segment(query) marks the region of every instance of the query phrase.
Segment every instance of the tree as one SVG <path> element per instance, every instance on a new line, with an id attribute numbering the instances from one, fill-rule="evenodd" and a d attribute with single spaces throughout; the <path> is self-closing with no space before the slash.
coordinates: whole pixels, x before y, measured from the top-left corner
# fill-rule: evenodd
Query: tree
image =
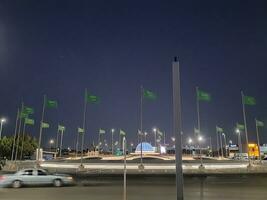
<path id="1" fill-rule="evenodd" d="M 3 137 L 0 141 L 0 159 L 6 158 L 9 159 L 11 158 L 12 149 L 13 145 L 13 141 L 14 137 L 13 136 L 11 137 Z M 32 155 L 37 147 L 37 140 L 34 138 L 28 135 L 25 135 L 24 139 L 22 159 L 23 158 L 26 156 L 28 157 Z M 18 155 L 20 155 L 22 147 L 22 137 L 20 137 L 19 140 Z M 16 148 L 15 149 L 16 151 Z"/>

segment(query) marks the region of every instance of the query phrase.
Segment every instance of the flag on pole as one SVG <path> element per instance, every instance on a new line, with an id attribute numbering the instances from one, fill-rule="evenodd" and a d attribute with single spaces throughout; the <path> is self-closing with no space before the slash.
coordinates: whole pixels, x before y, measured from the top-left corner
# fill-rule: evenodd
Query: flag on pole
<path id="1" fill-rule="evenodd" d="M 22 112 L 27 114 L 30 115 L 28 114 L 33 114 L 34 113 L 34 109 L 31 107 L 24 106 L 23 109 L 23 111 Z"/>
<path id="2" fill-rule="evenodd" d="M 30 125 L 34 125 L 34 119 L 25 118 L 25 124 Z"/>
<path id="3" fill-rule="evenodd" d="M 208 93 L 202 90 L 199 90 L 198 88 L 197 93 L 197 97 L 198 101 L 211 101 L 211 95 Z"/>
<path id="4" fill-rule="evenodd" d="M 83 129 L 79 127 L 78 128 L 78 133 L 83 134 L 84 133 L 84 129 Z"/>
<path id="5" fill-rule="evenodd" d="M 103 129 L 99 129 L 99 134 L 105 134 L 106 131 Z"/>
<path id="6" fill-rule="evenodd" d="M 262 121 L 256 120 L 256 126 L 259 127 L 263 127 L 264 125 L 264 123 Z"/>
<path id="7" fill-rule="evenodd" d="M 216 126 L 216 132 L 222 133 L 223 131 L 224 130 L 220 127 Z"/>
<path id="8" fill-rule="evenodd" d="M 138 131 L 138 135 L 142 135 L 141 131 L 139 129 Z"/>
<path id="9" fill-rule="evenodd" d="M 45 107 L 48 108 L 57 108 L 58 106 L 58 105 L 57 101 L 53 100 L 48 100 L 50 99 L 46 100 L 46 102 Z"/>
<path id="10" fill-rule="evenodd" d="M 26 119 L 28 116 L 28 114 L 22 111 L 21 113 L 20 111 L 20 118 L 22 119 Z"/>
<path id="11" fill-rule="evenodd" d="M 41 127 L 44 128 L 49 128 L 51 126 L 47 123 L 43 122 L 42 123 Z"/>
<path id="12" fill-rule="evenodd" d="M 125 136 L 127 134 L 122 130 L 120 128 L 120 135 Z"/>
<path id="13" fill-rule="evenodd" d="M 256 105 L 256 99 L 254 97 L 248 96 L 243 96 L 243 101 L 245 105 Z"/>
<path id="14" fill-rule="evenodd" d="M 64 127 L 66 126 L 58 125 L 58 131 L 64 132 L 66 128 Z"/>
<path id="15" fill-rule="evenodd" d="M 237 123 L 236 126 L 237 129 L 241 130 L 245 130 L 245 126 L 242 124 Z"/>
<path id="16" fill-rule="evenodd" d="M 143 92 L 143 97 L 150 100 L 156 100 L 157 99 L 157 95 L 151 91 L 144 89 Z"/>
<path id="17" fill-rule="evenodd" d="M 94 95 L 90 94 L 87 93 L 87 91 L 86 89 L 85 96 L 85 101 L 88 103 L 99 103 L 100 99 L 99 101 L 99 97 Z"/>
<path id="18" fill-rule="evenodd" d="M 163 136 L 163 133 L 159 130 L 158 129 L 158 134 L 159 136 Z"/>

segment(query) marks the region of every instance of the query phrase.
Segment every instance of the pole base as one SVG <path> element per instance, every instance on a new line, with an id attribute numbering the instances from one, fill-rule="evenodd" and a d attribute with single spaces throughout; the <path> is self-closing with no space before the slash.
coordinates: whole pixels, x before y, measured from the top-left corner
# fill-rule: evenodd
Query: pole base
<path id="1" fill-rule="evenodd" d="M 139 171 L 143 172 L 145 170 L 145 166 L 143 164 L 139 164 L 138 167 Z"/>
<path id="2" fill-rule="evenodd" d="M 202 163 L 199 167 L 199 170 L 205 170 L 205 167 Z"/>
<path id="3" fill-rule="evenodd" d="M 85 168 L 86 167 L 82 164 L 80 164 L 78 168 L 79 171 L 83 171 Z"/>

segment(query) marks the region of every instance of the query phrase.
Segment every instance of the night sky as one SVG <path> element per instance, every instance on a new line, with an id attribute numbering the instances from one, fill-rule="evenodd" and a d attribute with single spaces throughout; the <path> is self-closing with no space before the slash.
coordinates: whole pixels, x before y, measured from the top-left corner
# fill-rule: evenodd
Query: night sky
<path id="1" fill-rule="evenodd" d="M 195 89 L 196 85 L 213 95 L 211 103 L 201 102 L 200 109 L 202 132 L 206 138 L 212 136 L 214 145 L 216 141 L 215 124 L 225 129 L 228 139 L 237 140 L 233 129 L 236 122 L 242 123 L 241 89 L 246 94 L 256 98 L 258 105 L 247 107 L 249 138 L 255 140 L 255 117 L 267 123 L 267 75 L 267 2 L 258 0 L 203 1 L 139 0 L 126 1 L 48 0 L 0 0 L 0 115 L 8 118 L 8 123 L 4 126 L 3 135 L 10 135 L 14 133 L 16 111 L 22 100 L 28 106 L 33 106 L 36 112 L 33 117 L 36 122 L 36 126 L 26 128 L 29 134 L 38 137 L 43 95 L 47 94 L 48 98 L 57 100 L 59 104 L 58 109 L 46 110 L 45 121 L 51 124 L 51 128 L 43 130 L 44 138 L 43 144 L 47 145 L 50 138 L 55 138 L 58 123 L 66 126 L 64 146 L 73 146 L 78 126 L 82 126 L 83 98 L 85 88 L 102 99 L 99 105 L 88 104 L 87 120 L 86 145 L 97 139 L 98 129 L 123 129 L 128 133 L 128 141 L 136 142 L 136 134 L 139 124 L 140 84 L 159 95 L 155 102 L 144 101 L 144 129 L 150 131 L 155 126 L 166 132 L 169 143 L 172 134 L 172 93 L 171 68 L 173 57 L 178 56 L 180 62 L 182 86 L 182 109 L 184 140 L 193 134 L 193 129 L 197 124 Z M 261 130 L 262 140 L 267 143 L 267 128 Z"/>

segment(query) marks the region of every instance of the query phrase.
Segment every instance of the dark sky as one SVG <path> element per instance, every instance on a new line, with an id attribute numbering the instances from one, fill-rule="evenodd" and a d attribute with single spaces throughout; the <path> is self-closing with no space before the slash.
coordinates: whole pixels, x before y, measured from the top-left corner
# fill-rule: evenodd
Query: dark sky
<path id="1" fill-rule="evenodd" d="M 128 134 L 129 140 L 136 143 L 135 134 L 139 126 L 139 115 L 140 85 L 157 93 L 159 97 L 156 102 L 144 102 L 144 129 L 150 131 L 154 125 L 167 132 L 168 140 L 172 136 L 171 65 L 174 56 L 178 56 L 181 68 L 183 112 L 183 130 L 186 138 L 193 135 L 193 129 L 196 124 L 196 112 L 195 87 L 198 86 L 212 95 L 212 103 L 200 103 L 202 130 L 205 137 L 213 136 L 215 144 L 215 124 L 223 127 L 228 138 L 236 140 L 233 130 L 234 125 L 237 121 L 242 122 L 241 89 L 248 95 L 254 96 L 257 100 L 257 106 L 247 108 L 249 137 L 253 141 L 255 133 L 254 116 L 267 123 L 266 69 L 267 65 L 267 2 L 258 0 L 252 1 L 241 0 L 229 1 L 203 1 L 139 0 L 129 1 L 45 0 L 41 1 L 31 0 L 0 0 L 0 115 L 8 117 L 8 123 L 4 128 L 4 135 L 13 134 L 16 110 L 22 100 L 27 105 L 35 108 L 34 120 L 40 121 L 43 94 L 60 102 L 57 110 L 47 110 L 44 120 L 51 124 L 51 128 L 44 130 L 44 145 L 51 138 L 55 138 L 58 122 L 63 124 L 67 127 L 65 146 L 73 146 L 77 127 L 82 125 L 83 94 L 85 88 L 101 98 L 100 105 L 88 105 L 87 122 L 86 145 L 97 139 L 98 129 L 123 128 Z M 27 132 L 37 137 L 39 123 L 34 128 L 28 127 Z M 267 129 L 261 129 L 262 139 L 267 143 Z"/>

